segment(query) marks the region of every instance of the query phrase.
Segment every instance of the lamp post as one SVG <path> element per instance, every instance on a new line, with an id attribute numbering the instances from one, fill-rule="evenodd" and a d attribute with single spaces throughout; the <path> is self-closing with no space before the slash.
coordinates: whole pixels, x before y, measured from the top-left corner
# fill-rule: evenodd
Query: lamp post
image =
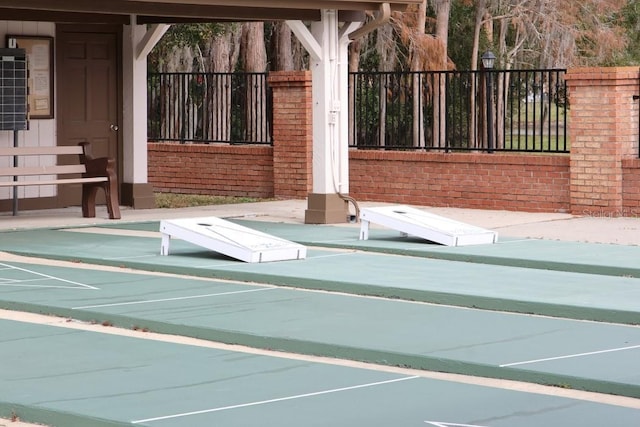
<path id="1" fill-rule="evenodd" d="M 494 67 L 496 56 L 490 51 L 488 51 L 483 54 L 481 58 L 484 70 L 487 71 L 485 75 L 486 87 L 486 92 L 485 96 L 486 100 L 487 130 L 487 153 L 493 153 L 494 144 L 493 129 L 493 116 L 492 75 L 491 71 Z"/>

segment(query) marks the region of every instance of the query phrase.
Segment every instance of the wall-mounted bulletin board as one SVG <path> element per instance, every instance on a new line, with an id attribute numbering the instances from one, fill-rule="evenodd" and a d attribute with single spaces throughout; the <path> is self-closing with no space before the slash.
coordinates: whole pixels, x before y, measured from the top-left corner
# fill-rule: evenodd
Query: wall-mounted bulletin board
<path id="1" fill-rule="evenodd" d="M 7 35 L 7 46 L 11 48 L 17 48 L 24 49 L 27 53 L 29 76 L 28 80 L 29 96 L 29 119 L 52 119 L 54 116 L 54 86 L 53 37 L 37 36 Z"/>

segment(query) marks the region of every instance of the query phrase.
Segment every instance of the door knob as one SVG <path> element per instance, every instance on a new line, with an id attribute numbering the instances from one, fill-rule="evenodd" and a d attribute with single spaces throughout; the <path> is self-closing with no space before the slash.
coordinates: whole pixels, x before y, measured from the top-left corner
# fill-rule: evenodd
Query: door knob
<path id="1" fill-rule="evenodd" d="M 110 125 L 110 129 L 115 132 L 119 130 L 119 126 L 115 124 L 111 124 L 113 125 Z"/>

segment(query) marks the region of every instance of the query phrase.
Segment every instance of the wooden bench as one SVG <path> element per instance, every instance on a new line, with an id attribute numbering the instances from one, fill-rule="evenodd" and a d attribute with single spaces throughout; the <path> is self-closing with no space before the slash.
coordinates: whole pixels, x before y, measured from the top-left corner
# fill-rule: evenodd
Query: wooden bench
<path id="1" fill-rule="evenodd" d="M 0 187 L 8 187 L 54 185 L 82 183 L 82 211 L 83 217 L 95 217 L 95 201 L 98 190 L 102 188 L 105 193 L 107 207 L 110 219 L 121 219 L 118 197 L 118 184 L 114 159 L 105 157 L 95 159 L 91 156 L 90 145 L 87 141 L 74 146 L 32 147 L 8 147 L 0 148 L 0 156 L 6 156 L 13 157 L 13 167 L 0 167 L 0 177 L 9 177 L 13 180 L 0 180 Z M 45 166 L 18 166 L 18 158 L 25 156 L 42 156 L 45 155 L 78 155 L 78 163 L 72 164 Z M 51 179 L 33 179 L 34 176 L 54 175 L 58 177 Z M 14 203 L 14 215 L 17 207 Z M 81 173 L 81 177 L 76 176 Z"/>

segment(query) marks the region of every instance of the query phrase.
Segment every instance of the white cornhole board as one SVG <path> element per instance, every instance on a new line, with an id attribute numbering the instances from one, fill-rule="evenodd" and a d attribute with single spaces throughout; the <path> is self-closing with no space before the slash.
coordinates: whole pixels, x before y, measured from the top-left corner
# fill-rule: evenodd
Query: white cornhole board
<path id="1" fill-rule="evenodd" d="M 162 234 L 161 255 L 169 255 L 170 238 L 174 237 L 245 262 L 254 263 L 302 259 L 306 258 L 306 247 L 302 245 L 261 232 L 215 217 L 197 218 L 162 220 L 160 224 L 160 230 Z"/>
<path id="2" fill-rule="evenodd" d="M 360 234 L 360 240 L 368 240 L 370 222 L 400 231 L 404 235 L 409 235 L 418 237 L 444 245 L 451 246 L 459 246 L 483 244 L 491 244 L 497 242 L 498 236 L 496 232 L 453 220 L 406 206 L 400 205 L 361 209 L 360 214 L 361 225 Z"/>

